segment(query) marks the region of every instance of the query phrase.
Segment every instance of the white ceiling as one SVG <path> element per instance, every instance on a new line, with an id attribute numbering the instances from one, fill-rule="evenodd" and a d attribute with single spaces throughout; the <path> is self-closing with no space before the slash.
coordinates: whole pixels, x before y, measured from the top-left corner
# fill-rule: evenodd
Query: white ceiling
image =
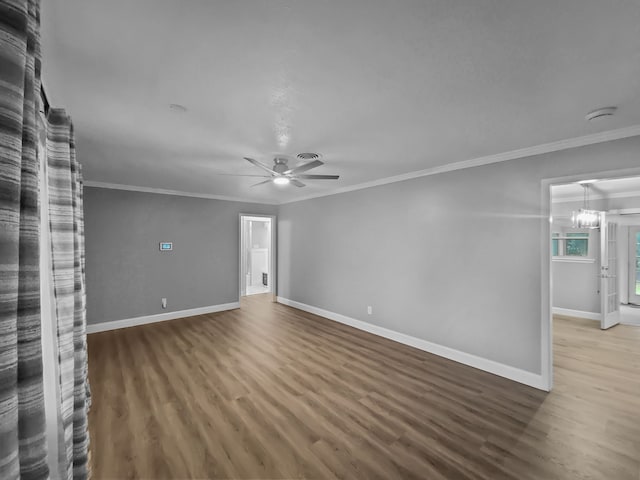
<path id="1" fill-rule="evenodd" d="M 49 0 L 43 3 L 43 79 L 53 105 L 66 107 L 74 118 L 78 152 L 86 180 L 245 198 L 277 203 L 400 174 L 598 132 L 640 124 L 640 3 L 636 0 L 347 0 L 273 0 L 235 1 L 173 0 Z M 339 181 L 310 181 L 306 188 L 267 186 L 249 187 L 261 179 L 217 175 L 262 173 L 241 158 L 248 155 L 268 163 L 275 152 L 291 153 L 322 152 L 326 164 L 309 173 L 342 175 Z M 608 120 L 589 125 L 583 118 L 590 109 L 618 105 L 619 113 Z M 188 106 L 188 113 L 176 114 L 167 107 L 171 102 Z"/>
<path id="2" fill-rule="evenodd" d="M 605 198 L 603 199 L 630 196 L 640 196 L 640 177 L 627 177 L 616 179 L 590 179 L 585 178 L 584 180 L 596 180 L 590 187 L 589 195 L 590 199 Z M 576 182 L 569 184 L 552 186 L 552 198 L 554 202 L 571 201 L 579 201 L 583 199 L 584 195 L 584 187 Z"/>

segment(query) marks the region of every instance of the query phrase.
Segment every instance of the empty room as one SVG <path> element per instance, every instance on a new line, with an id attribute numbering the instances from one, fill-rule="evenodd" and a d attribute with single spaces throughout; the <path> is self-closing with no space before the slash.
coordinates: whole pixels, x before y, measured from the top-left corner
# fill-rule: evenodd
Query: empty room
<path id="1" fill-rule="evenodd" d="M 0 479 L 513 479 L 640 479 L 640 17 L 640 2 L 624 0 L 449 0 L 399 1 L 263 0 L 0 0 Z"/>

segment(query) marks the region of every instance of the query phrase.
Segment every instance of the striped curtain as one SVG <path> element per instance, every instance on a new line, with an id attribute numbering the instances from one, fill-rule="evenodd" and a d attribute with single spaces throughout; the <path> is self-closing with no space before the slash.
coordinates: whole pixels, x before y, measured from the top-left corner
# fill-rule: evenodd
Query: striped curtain
<path id="1" fill-rule="evenodd" d="M 40 86 L 39 6 L 38 0 L 0 0 L 0 453 L 0 479 L 43 479 L 49 476 L 46 447 L 46 424 L 44 407 L 40 312 L 39 231 L 39 166 L 37 156 L 37 102 Z"/>
<path id="2" fill-rule="evenodd" d="M 66 474 L 68 479 L 83 479 L 89 476 L 87 415 L 90 401 L 88 378 L 86 336 L 85 276 L 83 204 L 83 189 L 81 168 L 76 160 L 73 127 L 69 117 L 63 109 L 51 109 L 48 114 L 47 141 L 50 228 L 51 234 L 53 278 L 57 324 L 63 441 L 66 458 Z"/>

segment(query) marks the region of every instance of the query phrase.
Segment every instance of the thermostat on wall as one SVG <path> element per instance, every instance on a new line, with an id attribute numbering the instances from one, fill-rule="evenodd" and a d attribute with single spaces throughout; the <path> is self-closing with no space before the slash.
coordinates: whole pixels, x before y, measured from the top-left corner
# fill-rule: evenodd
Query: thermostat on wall
<path id="1" fill-rule="evenodd" d="M 173 250 L 173 246 L 172 242 L 161 242 L 160 241 L 159 246 L 160 251 L 171 251 Z"/>

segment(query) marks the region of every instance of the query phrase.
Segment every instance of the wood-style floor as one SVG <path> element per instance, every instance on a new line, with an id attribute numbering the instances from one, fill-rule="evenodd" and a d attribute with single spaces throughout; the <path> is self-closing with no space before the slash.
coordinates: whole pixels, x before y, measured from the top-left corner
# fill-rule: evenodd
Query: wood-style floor
<path id="1" fill-rule="evenodd" d="M 89 335 L 90 380 L 93 394 L 90 421 L 93 478 L 217 478 L 268 479 L 283 478 L 434 479 L 640 479 L 640 328 L 621 325 L 602 333 L 595 322 L 558 317 L 555 322 L 555 390 L 549 394 L 282 305 L 269 303 L 267 295 L 245 297 L 239 310 Z"/>

